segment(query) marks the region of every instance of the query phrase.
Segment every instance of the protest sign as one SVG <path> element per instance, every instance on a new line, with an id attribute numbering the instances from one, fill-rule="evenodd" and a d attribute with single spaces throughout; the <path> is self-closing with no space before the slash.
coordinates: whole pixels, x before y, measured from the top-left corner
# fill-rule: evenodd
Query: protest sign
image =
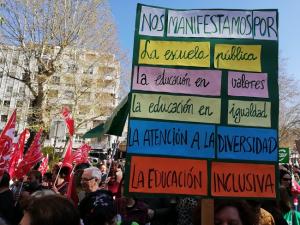
<path id="1" fill-rule="evenodd" d="M 278 161 L 278 119 L 279 109 L 278 78 L 278 10 L 234 10 L 212 9 L 176 10 L 138 4 L 133 58 L 129 125 L 127 146 L 128 156 L 126 164 L 128 171 L 125 188 L 128 193 L 147 195 L 157 194 L 162 195 L 196 195 L 212 197 L 276 198 L 277 189 L 275 173 Z M 188 185 L 179 191 L 178 184 L 182 181 L 178 174 L 182 174 L 190 170 L 189 176 L 196 179 L 193 185 L 198 186 L 198 192 Z"/>

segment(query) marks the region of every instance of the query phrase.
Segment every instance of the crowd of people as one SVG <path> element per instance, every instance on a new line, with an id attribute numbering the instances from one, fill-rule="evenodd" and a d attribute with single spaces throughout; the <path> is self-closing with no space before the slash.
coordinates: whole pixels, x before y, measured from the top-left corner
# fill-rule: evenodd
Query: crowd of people
<path id="1" fill-rule="evenodd" d="M 200 198 L 190 196 L 162 198 L 158 197 L 148 198 L 143 198 L 135 196 L 125 197 L 124 193 L 123 164 L 113 160 L 111 167 L 103 164 L 96 167 L 86 163 L 77 165 L 74 170 L 60 165 L 55 165 L 50 172 L 46 172 L 43 176 L 39 170 L 32 170 L 21 180 L 11 180 L 9 175 L 6 171 L 0 179 L 0 225 L 83 225 L 144 225 L 148 224 L 159 225 L 201 225 L 201 202 Z M 294 225 L 300 224 L 300 214 L 298 210 L 298 197 L 300 193 L 300 170 L 298 166 L 280 165 L 279 170 L 279 177 L 280 183 L 278 188 L 280 196 L 277 200 L 267 200 L 215 199 L 214 204 L 214 225 Z"/>

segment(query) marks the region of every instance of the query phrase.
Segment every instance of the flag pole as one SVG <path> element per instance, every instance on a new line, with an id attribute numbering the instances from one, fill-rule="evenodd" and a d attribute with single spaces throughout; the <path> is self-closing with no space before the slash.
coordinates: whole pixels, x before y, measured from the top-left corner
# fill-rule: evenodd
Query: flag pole
<path id="1" fill-rule="evenodd" d="M 113 145 L 113 150 L 111 156 L 111 162 L 108 169 L 107 174 L 107 178 L 109 174 L 111 169 L 111 165 L 112 165 L 115 154 L 117 149 L 117 145 L 119 137 L 117 137 L 117 139 Z M 108 179 L 106 179 L 105 183 L 107 184 L 108 183 Z"/>
<path id="2" fill-rule="evenodd" d="M 22 189 L 24 181 L 23 179 L 20 187 L 20 188 L 16 197 L 18 197 L 16 199 L 15 206 L 16 206 L 19 200 Z"/>
<path id="3" fill-rule="evenodd" d="M 53 184 L 53 186 L 57 187 L 56 186 L 55 182 L 56 183 L 57 182 L 59 174 L 61 170 L 62 166 L 62 164 L 61 164 L 58 171 L 56 178 Z"/>
<path id="4" fill-rule="evenodd" d="M 54 186 L 56 187 L 55 183 L 57 182 L 58 178 L 59 175 L 63 164 L 62 165 L 62 162 L 60 166 L 57 174 L 54 182 L 53 185 Z M 65 150 L 64 148 L 64 152 L 65 154 Z M 65 147 L 66 149 L 66 144 Z M 66 143 L 67 143 L 67 142 L 66 141 Z"/>

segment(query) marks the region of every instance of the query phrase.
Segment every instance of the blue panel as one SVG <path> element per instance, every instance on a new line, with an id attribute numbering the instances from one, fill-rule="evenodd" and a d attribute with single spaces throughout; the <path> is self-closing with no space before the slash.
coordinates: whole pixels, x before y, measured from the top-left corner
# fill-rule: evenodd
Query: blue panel
<path id="1" fill-rule="evenodd" d="M 228 127 L 217 127 L 217 158 L 222 159 L 237 159 L 244 160 L 267 161 L 271 161 L 278 162 L 278 147 L 277 130 L 272 129 L 256 128 L 250 128 Z"/>
<path id="2" fill-rule="evenodd" d="M 130 120 L 129 124 L 128 147 L 128 153 L 133 153 L 153 155 L 179 156 L 183 157 L 200 158 L 214 158 L 215 154 L 214 150 L 215 142 L 215 126 L 213 125 L 195 124 L 171 122 L 152 121 L 140 120 Z"/>

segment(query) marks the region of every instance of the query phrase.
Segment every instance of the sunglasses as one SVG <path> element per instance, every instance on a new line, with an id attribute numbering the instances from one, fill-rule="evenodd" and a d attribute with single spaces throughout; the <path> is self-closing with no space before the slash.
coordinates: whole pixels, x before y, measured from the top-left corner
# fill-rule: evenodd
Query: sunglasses
<path id="1" fill-rule="evenodd" d="M 287 181 L 291 181 L 293 179 L 289 178 L 282 178 L 282 180 Z"/>

